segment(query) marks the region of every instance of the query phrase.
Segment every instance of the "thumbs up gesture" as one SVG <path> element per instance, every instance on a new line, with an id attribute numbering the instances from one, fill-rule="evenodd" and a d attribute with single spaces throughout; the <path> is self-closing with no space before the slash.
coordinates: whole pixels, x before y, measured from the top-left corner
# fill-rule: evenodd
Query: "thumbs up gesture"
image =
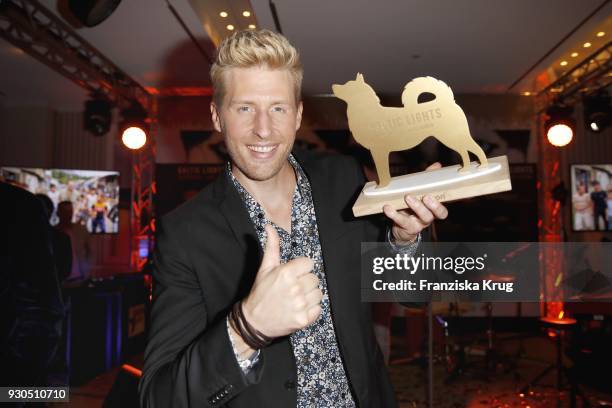
<path id="1" fill-rule="evenodd" d="M 306 257 L 296 258 L 284 264 L 280 264 L 280 240 L 274 227 L 268 223 L 265 228 L 267 240 L 263 258 L 250 293 L 243 301 L 243 308 L 245 319 L 256 329 L 268 337 L 279 337 L 287 335 L 308 326 L 317 320 L 321 311 L 322 290 L 318 287 L 320 279 L 312 272 L 314 264 L 312 260 Z"/>

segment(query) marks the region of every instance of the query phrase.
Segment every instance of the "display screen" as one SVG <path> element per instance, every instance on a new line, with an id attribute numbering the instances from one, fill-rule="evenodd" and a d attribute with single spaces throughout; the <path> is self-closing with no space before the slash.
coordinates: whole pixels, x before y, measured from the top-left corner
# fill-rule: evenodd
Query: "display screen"
<path id="1" fill-rule="evenodd" d="M 78 223 L 87 229 L 91 233 L 101 234 L 118 233 L 119 227 L 119 173 L 114 171 L 51 169 L 12 167 L 0 167 L 1 178 L 5 181 L 21 187 L 35 194 L 41 194 L 46 196 L 51 200 L 52 208 L 49 215 L 51 225 L 57 225 L 62 217 L 64 222 Z"/>
<path id="2" fill-rule="evenodd" d="M 574 231 L 608 231 L 612 230 L 612 164 L 576 164 L 571 166 L 571 197 L 572 223 Z"/>

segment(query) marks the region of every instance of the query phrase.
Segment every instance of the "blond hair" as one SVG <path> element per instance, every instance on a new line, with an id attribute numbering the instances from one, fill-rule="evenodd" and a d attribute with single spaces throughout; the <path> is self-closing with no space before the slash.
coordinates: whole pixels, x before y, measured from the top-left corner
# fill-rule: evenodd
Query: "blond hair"
<path id="1" fill-rule="evenodd" d="M 298 52 L 283 35 L 274 32 L 266 29 L 260 30 L 250 30 L 238 31 L 223 40 L 218 49 L 215 61 L 211 67 L 210 74 L 214 91 L 214 101 L 220 107 L 226 92 L 224 80 L 225 72 L 232 68 L 246 68 L 262 66 L 272 69 L 287 69 L 293 80 L 296 102 L 300 100 L 303 71 Z"/>

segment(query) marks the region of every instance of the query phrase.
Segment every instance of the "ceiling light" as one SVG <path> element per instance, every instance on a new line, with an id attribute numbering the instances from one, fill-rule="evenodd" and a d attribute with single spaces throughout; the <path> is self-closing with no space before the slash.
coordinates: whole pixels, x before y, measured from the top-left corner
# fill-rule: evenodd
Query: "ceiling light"
<path id="1" fill-rule="evenodd" d="M 222 11 L 219 13 L 220 17 L 224 18 L 228 17 L 228 13 L 226 11 Z"/>
<path id="2" fill-rule="evenodd" d="M 546 135 L 549 142 L 554 146 L 561 147 L 565 146 L 571 142 L 573 138 L 575 125 L 572 116 L 574 108 L 565 106 L 556 105 L 549 108 L 546 112 L 548 118 L 544 126 Z"/>
<path id="3" fill-rule="evenodd" d="M 592 44 L 589 42 L 585 42 L 583 45 L 584 48 L 588 48 L 591 47 Z"/>
<path id="4" fill-rule="evenodd" d="M 243 11 L 242 15 L 245 17 L 249 17 L 251 16 L 251 12 L 246 10 L 244 11 Z"/>
<path id="5" fill-rule="evenodd" d="M 231 24 L 229 24 L 226 26 L 227 30 L 231 31 L 234 30 L 235 27 Z"/>
<path id="6" fill-rule="evenodd" d="M 573 52 L 571 55 L 571 57 L 575 57 L 574 58 L 578 56 L 579 55 L 578 52 Z"/>
<path id="7" fill-rule="evenodd" d="M 566 61 L 561 61 L 560 64 L 562 66 L 567 66 L 568 64 L 568 62 Z"/>
<path id="8" fill-rule="evenodd" d="M 531 94 L 531 92 L 527 91 L 526 91 L 521 94 L 524 96 L 530 96 Z"/>
<path id="9" fill-rule="evenodd" d="M 605 32 L 601 31 L 596 34 L 598 38 L 599 37 L 603 37 L 605 34 Z"/>
<path id="10" fill-rule="evenodd" d="M 256 25 L 254 24 L 249 24 L 248 28 L 251 29 L 255 29 L 256 27 Z"/>

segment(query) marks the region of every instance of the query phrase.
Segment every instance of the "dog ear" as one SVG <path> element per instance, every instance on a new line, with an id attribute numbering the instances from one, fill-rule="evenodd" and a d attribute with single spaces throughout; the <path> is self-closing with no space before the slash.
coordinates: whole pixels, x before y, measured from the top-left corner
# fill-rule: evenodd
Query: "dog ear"
<path id="1" fill-rule="evenodd" d="M 356 80 L 363 82 L 364 82 L 364 78 L 362 74 L 361 73 L 357 73 Z"/>

